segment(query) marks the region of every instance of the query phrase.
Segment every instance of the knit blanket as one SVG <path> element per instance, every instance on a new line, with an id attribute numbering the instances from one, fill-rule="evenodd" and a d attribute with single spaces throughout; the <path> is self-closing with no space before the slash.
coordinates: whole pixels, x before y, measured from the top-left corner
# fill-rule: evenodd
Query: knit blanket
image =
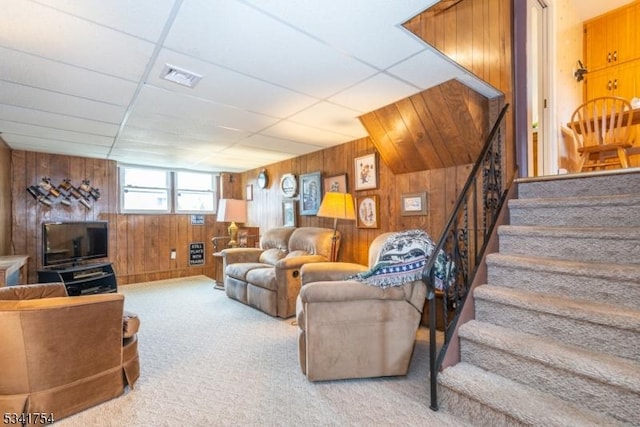
<path id="1" fill-rule="evenodd" d="M 424 268 L 436 245 L 424 230 L 408 230 L 392 234 L 383 245 L 377 263 L 369 270 L 350 277 L 352 279 L 368 285 L 384 288 L 404 285 L 409 282 L 421 280 Z M 447 257 L 443 250 L 438 253 L 434 267 L 435 285 L 436 289 L 443 290 L 451 284 L 454 277 L 454 264 Z"/>

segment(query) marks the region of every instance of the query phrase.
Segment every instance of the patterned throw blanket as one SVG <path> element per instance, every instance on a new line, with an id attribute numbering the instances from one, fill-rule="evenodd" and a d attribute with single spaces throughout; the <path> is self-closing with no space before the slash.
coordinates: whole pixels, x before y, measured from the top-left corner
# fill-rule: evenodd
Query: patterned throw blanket
<path id="1" fill-rule="evenodd" d="M 371 270 L 354 275 L 349 278 L 368 285 L 384 288 L 403 285 L 409 282 L 421 280 L 424 268 L 435 247 L 434 243 L 427 233 L 422 230 L 408 230 L 393 234 L 386 241 L 381 249 L 378 261 Z M 442 290 L 450 285 L 449 281 L 453 279 L 454 266 L 442 250 L 438 254 L 434 267 L 435 285 L 436 289 Z"/>

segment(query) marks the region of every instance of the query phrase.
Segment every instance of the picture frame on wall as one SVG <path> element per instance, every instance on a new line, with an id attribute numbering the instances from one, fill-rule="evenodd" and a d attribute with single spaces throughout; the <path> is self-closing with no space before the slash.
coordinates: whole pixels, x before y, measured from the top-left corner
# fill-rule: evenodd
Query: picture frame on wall
<path id="1" fill-rule="evenodd" d="M 246 200 L 248 201 L 252 201 L 253 199 L 253 186 L 252 184 L 248 184 L 247 186 L 246 184 Z"/>
<path id="2" fill-rule="evenodd" d="M 297 223 L 296 218 L 297 218 L 296 211 L 296 202 L 293 200 L 285 200 L 283 203 L 283 226 L 295 227 Z"/>
<path id="3" fill-rule="evenodd" d="M 355 190 L 361 190 L 376 189 L 378 186 L 378 171 L 376 153 L 372 153 L 364 156 L 358 157 L 354 159 L 354 164 Z"/>
<path id="4" fill-rule="evenodd" d="M 356 196 L 356 210 L 357 208 L 356 222 L 357 228 L 379 228 L 379 199 L 377 195 L 371 195 L 367 196 Z"/>
<path id="5" fill-rule="evenodd" d="M 300 215 L 315 215 L 319 208 L 322 197 L 322 189 L 321 172 L 314 172 L 300 175 Z"/>
<path id="6" fill-rule="evenodd" d="M 418 192 L 416 193 L 408 193 L 402 194 L 401 199 L 401 216 L 410 216 L 427 215 L 427 205 L 426 192 Z"/>
<path id="7" fill-rule="evenodd" d="M 340 175 L 330 176 L 324 178 L 324 192 L 330 192 L 347 193 L 347 174 L 342 174 Z"/>

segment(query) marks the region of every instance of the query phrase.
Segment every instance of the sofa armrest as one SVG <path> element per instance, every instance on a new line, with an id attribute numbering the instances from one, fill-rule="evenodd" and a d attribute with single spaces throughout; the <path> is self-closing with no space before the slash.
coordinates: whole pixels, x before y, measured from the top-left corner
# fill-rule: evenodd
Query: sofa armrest
<path id="1" fill-rule="evenodd" d="M 230 248 L 222 250 L 223 258 L 225 265 L 237 263 L 255 263 L 259 262 L 260 255 L 263 253 L 263 250 L 259 248 Z"/>
<path id="2" fill-rule="evenodd" d="M 321 281 L 343 281 L 348 277 L 361 272 L 368 270 L 368 267 L 360 264 L 343 262 L 318 262 L 304 265 L 301 269 L 301 281 L 303 286 L 309 283 Z"/>
<path id="3" fill-rule="evenodd" d="M 279 269 L 288 269 L 301 268 L 304 264 L 310 263 L 327 262 L 328 260 L 325 256 L 319 255 L 304 255 L 298 256 L 286 257 L 280 260 L 276 263 L 275 267 Z"/>
<path id="4" fill-rule="evenodd" d="M 317 282 L 308 284 L 302 287 L 300 291 L 300 298 L 303 303 L 330 302 L 338 302 L 368 300 L 374 299 L 379 300 L 406 300 L 406 293 L 405 286 L 412 286 L 409 284 L 399 287 L 380 288 L 363 284 L 354 280 L 347 280 L 349 281 Z"/>

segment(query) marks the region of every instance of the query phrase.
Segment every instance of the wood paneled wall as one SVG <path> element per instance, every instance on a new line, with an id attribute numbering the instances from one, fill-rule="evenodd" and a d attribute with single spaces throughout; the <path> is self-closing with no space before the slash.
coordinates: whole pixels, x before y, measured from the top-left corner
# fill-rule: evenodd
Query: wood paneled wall
<path id="1" fill-rule="evenodd" d="M 404 24 L 406 28 L 480 78 L 504 93 L 505 103 L 512 105 L 506 116 L 506 147 L 505 160 L 506 164 L 512 164 L 515 157 L 514 142 L 514 115 L 515 111 L 514 86 L 513 40 L 512 25 L 513 17 L 512 0 L 463 0 L 444 10 L 436 11 L 427 10 Z M 492 112 L 490 123 L 492 124 L 500 110 Z"/>
<path id="2" fill-rule="evenodd" d="M 11 195 L 13 220 L 10 228 L 13 245 L 13 253 L 30 255 L 28 278 L 29 282 L 37 282 L 36 270 L 42 267 L 42 246 L 41 225 L 44 221 L 87 220 L 108 220 L 110 225 L 109 245 L 110 261 L 114 263 L 114 269 L 120 284 L 204 274 L 213 277 L 214 269 L 212 257 L 205 256 L 205 265 L 193 266 L 188 265 L 189 243 L 204 242 L 206 254 L 213 253 L 211 237 L 228 234 L 224 223 L 217 223 L 214 215 L 205 215 L 205 225 L 192 225 L 190 215 L 128 215 L 118 214 L 118 180 L 116 163 L 112 161 L 23 151 L 12 151 L 12 175 L 11 190 L 6 192 Z M 60 183 L 67 177 L 76 185 L 88 178 L 92 185 L 100 189 L 101 198 L 93 203 L 90 210 L 75 202 L 70 208 L 57 203 L 50 207 L 38 202 L 26 192 L 26 188 L 39 182 L 42 177 L 50 177 L 53 183 Z M 175 249 L 177 256 L 175 260 L 170 259 L 171 249 Z"/>
<path id="3" fill-rule="evenodd" d="M 444 226 L 459 191 L 464 184 L 470 171 L 471 165 L 400 174 L 394 174 L 388 166 L 378 156 L 378 189 L 354 192 L 354 158 L 376 152 L 373 142 L 368 138 L 364 138 L 285 161 L 266 166 L 265 168 L 269 176 L 269 186 L 260 190 L 257 185 L 257 176 L 262 168 L 249 171 L 241 175 L 244 185 L 253 185 L 253 201 L 248 202 L 248 224 L 264 230 L 283 225 L 282 204 L 284 199 L 279 190 L 280 179 L 286 172 L 297 175 L 320 171 L 324 177 L 347 173 L 348 191 L 356 197 L 367 195 L 379 195 L 379 228 L 373 229 L 357 228 L 355 222 L 338 220 L 338 229 L 343 236 L 338 260 L 367 264 L 368 247 L 372 240 L 382 232 L 419 228 L 426 230 L 436 239 Z M 403 193 L 427 192 L 428 214 L 424 216 L 401 216 L 400 202 Z M 299 215 L 298 209 L 297 226 L 315 226 L 333 228 L 333 219 Z"/>
<path id="4" fill-rule="evenodd" d="M 0 256 L 5 255 L 11 255 L 11 193 L 11 150 L 0 136 Z"/>

